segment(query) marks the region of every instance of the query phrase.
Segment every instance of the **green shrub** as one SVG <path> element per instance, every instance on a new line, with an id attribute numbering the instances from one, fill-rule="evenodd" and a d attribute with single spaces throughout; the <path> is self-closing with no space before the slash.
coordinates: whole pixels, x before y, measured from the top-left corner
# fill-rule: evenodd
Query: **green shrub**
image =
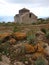
<path id="1" fill-rule="evenodd" d="M 6 55 L 10 52 L 9 51 L 10 45 L 8 43 L 4 43 L 3 45 L 3 42 L 1 46 L 0 44 L 0 53 L 2 53 Z"/>
<path id="2" fill-rule="evenodd" d="M 4 52 L 3 51 L 2 45 L 0 45 L 0 53 Z"/>
<path id="3" fill-rule="evenodd" d="M 3 49 L 5 55 L 9 54 L 10 43 L 9 45 L 9 43 L 5 43 L 3 47 L 4 51 Z"/>
<path id="4" fill-rule="evenodd" d="M 0 40 L 0 46 L 2 44 L 2 40 Z"/>
<path id="5" fill-rule="evenodd" d="M 10 49 L 10 57 L 12 60 L 11 61 L 13 61 L 16 60 L 16 58 L 20 59 L 21 62 L 22 60 L 25 61 L 25 58 L 22 57 L 23 56 L 25 55 L 25 49 L 23 43 L 22 46 L 20 46 L 15 49 L 15 48 L 11 47 L 11 49 Z M 17 51 L 16 51 L 17 50 Z M 21 58 L 20 58 L 21 57 Z"/>
<path id="6" fill-rule="evenodd" d="M 42 24 L 41 21 L 38 21 L 37 24 L 38 26 L 38 24 Z"/>
<path id="7" fill-rule="evenodd" d="M 48 40 L 49 38 L 49 32 L 45 35 Z"/>
<path id="8" fill-rule="evenodd" d="M 0 61 L 2 61 L 2 54 L 0 52 Z"/>
<path id="9" fill-rule="evenodd" d="M 47 24 L 48 22 L 47 21 L 43 21 L 43 24 Z"/>
<path id="10" fill-rule="evenodd" d="M 45 28 L 42 28 L 41 31 L 46 34 L 46 32 L 47 32 Z"/>
<path id="11" fill-rule="evenodd" d="M 45 59 L 44 59 L 41 57 L 37 58 L 37 60 L 35 61 L 35 65 L 46 65 Z"/>
<path id="12" fill-rule="evenodd" d="M 20 59 L 20 61 L 24 62 L 29 60 L 28 59 L 28 58 L 24 56 L 23 55 Z"/>
<path id="13" fill-rule="evenodd" d="M 17 26 L 14 26 L 13 32 L 17 32 L 18 30 Z"/>
<path id="14" fill-rule="evenodd" d="M 36 25 L 37 24 L 33 22 L 32 25 Z"/>
<path id="15" fill-rule="evenodd" d="M 32 35 L 27 36 L 27 40 L 29 43 L 35 45 L 33 44 L 37 44 L 35 43 L 36 41 L 36 36 L 34 34 L 30 34 Z"/>
<path id="16" fill-rule="evenodd" d="M 0 61 L 2 61 L 2 58 L 0 58 Z"/>

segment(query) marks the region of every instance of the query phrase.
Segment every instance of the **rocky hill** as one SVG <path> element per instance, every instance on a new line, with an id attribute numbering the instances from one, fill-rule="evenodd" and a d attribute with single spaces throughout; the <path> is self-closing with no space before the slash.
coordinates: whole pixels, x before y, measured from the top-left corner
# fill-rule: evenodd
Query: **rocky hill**
<path id="1" fill-rule="evenodd" d="M 49 32 L 42 29 L 41 31 L 36 31 L 36 33 L 35 33 L 31 30 L 26 32 L 22 32 L 21 30 L 21 32 L 17 29 L 14 28 L 13 33 L 4 33 L 0 34 L 0 65 L 49 65 L 49 34 L 46 32 Z"/>

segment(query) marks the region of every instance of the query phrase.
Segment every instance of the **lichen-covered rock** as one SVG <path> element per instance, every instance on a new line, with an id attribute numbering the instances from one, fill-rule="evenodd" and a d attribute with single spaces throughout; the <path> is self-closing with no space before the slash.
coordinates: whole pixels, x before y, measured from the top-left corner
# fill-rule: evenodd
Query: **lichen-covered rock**
<path id="1" fill-rule="evenodd" d="M 10 44 L 15 44 L 16 42 L 17 41 L 13 38 L 12 38 L 9 40 Z"/>
<path id="2" fill-rule="evenodd" d="M 16 32 L 15 31 L 14 36 L 19 40 L 25 39 L 27 35 L 25 34 L 27 33 L 20 32 Z"/>
<path id="3" fill-rule="evenodd" d="M 8 36 L 10 36 L 11 33 L 2 33 L 4 34 L 0 34 L 0 39 L 2 39 Z"/>
<path id="4" fill-rule="evenodd" d="M 37 52 L 33 54 L 32 59 L 37 59 L 37 58 L 42 56 L 43 57 L 45 56 L 41 53 Z"/>
<path id="5" fill-rule="evenodd" d="M 44 48 L 39 44 L 37 44 L 37 49 L 38 47 L 37 52 L 43 52 L 44 50 Z"/>
<path id="6" fill-rule="evenodd" d="M 24 47 L 25 45 L 25 49 L 26 53 L 31 53 L 35 52 L 35 50 L 34 46 L 33 46 L 29 44 L 25 44 Z"/>
<path id="7" fill-rule="evenodd" d="M 27 44 L 23 45 L 25 46 L 26 53 L 36 53 L 36 52 L 44 54 L 46 53 L 46 51 L 41 44 L 37 44 L 33 46 L 34 45 Z"/>

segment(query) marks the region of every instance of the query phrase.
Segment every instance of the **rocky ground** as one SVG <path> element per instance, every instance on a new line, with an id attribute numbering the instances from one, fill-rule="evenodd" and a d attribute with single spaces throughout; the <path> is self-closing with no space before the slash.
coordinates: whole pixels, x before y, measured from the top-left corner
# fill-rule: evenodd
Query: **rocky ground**
<path id="1" fill-rule="evenodd" d="M 46 40 L 45 33 L 44 33 L 40 31 L 36 32 L 35 37 L 34 35 L 31 31 L 31 35 L 29 31 L 29 33 L 19 32 L 17 32 L 10 34 L 12 33 L 8 34 L 10 33 L 5 33 L 1 35 L 0 36 L 0 65 L 49 65 L 49 45 L 47 41 Z M 29 37 L 28 35 L 29 34 Z M 32 36 L 32 34 L 33 34 L 33 35 Z"/>

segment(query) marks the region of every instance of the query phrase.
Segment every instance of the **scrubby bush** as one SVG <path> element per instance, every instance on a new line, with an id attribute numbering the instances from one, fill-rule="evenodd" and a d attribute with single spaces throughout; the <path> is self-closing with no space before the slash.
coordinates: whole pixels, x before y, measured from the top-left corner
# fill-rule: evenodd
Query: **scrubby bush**
<path id="1" fill-rule="evenodd" d="M 19 60 L 24 62 L 28 60 L 28 58 L 24 56 L 20 58 L 21 59 Z"/>
<path id="2" fill-rule="evenodd" d="M 36 25 L 36 23 L 32 23 L 32 25 Z"/>
<path id="3" fill-rule="evenodd" d="M 3 51 L 2 45 L 0 43 L 0 53 L 4 52 Z"/>
<path id="4" fill-rule="evenodd" d="M 0 46 L 0 53 L 4 53 L 2 54 L 7 55 L 9 52 L 10 44 L 6 43 L 2 44 Z"/>
<path id="5" fill-rule="evenodd" d="M 2 44 L 2 40 L 0 40 L 0 44 Z"/>
<path id="6" fill-rule="evenodd" d="M 37 58 L 36 62 L 35 60 L 35 65 L 47 65 L 44 58 L 40 57 L 38 58 Z"/>
<path id="7" fill-rule="evenodd" d="M 49 39 L 49 31 L 46 35 L 46 38 Z"/>
<path id="8" fill-rule="evenodd" d="M 38 24 L 42 24 L 41 21 L 38 21 L 37 24 L 38 26 Z"/>
<path id="9" fill-rule="evenodd" d="M 13 32 L 17 32 L 18 31 L 17 26 L 14 26 Z"/>
<path id="10" fill-rule="evenodd" d="M 16 49 L 12 47 L 11 48 L 9 52 L 10 52 L 10 56 L 11 62 L 15 61 L 16 59 L 22 61 L 22 58 L 24 62 L 25 60 L 25 59 L 21 57 L 23 57 L 25 53 L 24 47 L 23 44 L 21 48 L 21 46 L 17 46 L 17 48 Z"/>
<path id="11" fill-rule="evenodd" d="M 34 34 L 30 34 L 32 35 L 27 36 L 27 40 L 29 43 L 34 45 L 36 41 L 35 42 L 36 38 Z"/>
<path id="12" fill-rule="evenodd" d="M 46 32 L 47 32 L 45 28 L 42 28 L 41 31 L 46 34 Z"/>
<path id="13" fill-rule="evenodd" d="M 0 61 L 2 61 L 2 54 L 0 52 Z"/>

